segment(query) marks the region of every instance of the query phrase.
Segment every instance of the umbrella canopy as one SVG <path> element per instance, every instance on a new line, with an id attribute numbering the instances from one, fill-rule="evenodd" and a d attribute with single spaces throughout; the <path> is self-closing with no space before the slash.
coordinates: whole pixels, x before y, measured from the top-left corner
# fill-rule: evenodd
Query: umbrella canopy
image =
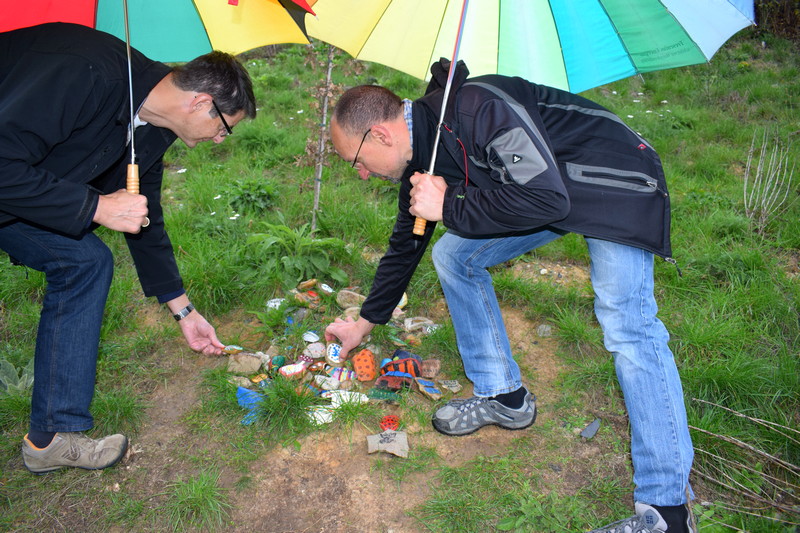
<path id="1" fill-rule="evenodd" d="M 131 45 L 151 59 L 166 62 L 185 62 L 216 49 L 235 54 L 265 45 L 280 43 L 308 43 L 303 19 L 315 0 L 166 0 L 130 0 L 128 9 Z M 104 31 L 125 40 L 123 0 L 29 0 L 24 2 L 1 0 L 3 14 L 0 18 L 0 32 L 47 22 L 74 22 Z"/>
<path id="2" fill-rule="evenodd" d="M 739 30 L 754 23 L 754 2 L 746 0 L 475 0 L 467 8 L 458 58 L 464 60 L 472 75 L 495 73 L 521 77 L 537 83 L 578 92 L 636 74 L 707 62 L 724 42 Z M 430 65 L 441 57 L 451 58 L 458 31 L 463 0 L 323 0 L 314 6 L 317 18 L 307 20 L 308 34 L 343 49 L 355 58 L 381 63 L 422 79 L 428 78 Z"/>

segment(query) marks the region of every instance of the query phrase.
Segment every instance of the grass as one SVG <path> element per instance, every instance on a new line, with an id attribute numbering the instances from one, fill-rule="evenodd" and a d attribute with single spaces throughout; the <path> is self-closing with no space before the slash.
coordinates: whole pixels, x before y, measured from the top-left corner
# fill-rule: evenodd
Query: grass
<path id="1" fill-rule="evenodd" d="M 169 484 L 167 495 L 167 502 L 161 511 L 166 518 L 173 531 L 196 530 L 196 529 L 211 530 L 218 529 L 225 524 L 231 506 L 227 501 L 224 489 L 219 487 L 219 474 L 213 471 L 203 471 L 196 476 L 185 480 L 179 479 Z"/>
<path id="2" fill-rule="evenodd" d="M 796 510 L 760 505 L 718 482 L 746 488 L 767 501 L 779 492 L 760 479 L 770 475 L 778 486 L 800 486 L 800 475 L 731 441 L 738 440 L 792 465 L 800 464 L 796 433 L 800 419 L 800 273 L 800 206 L 796 176 L 785 208 L 757 232 L 742 203 L 745 167 L 754 132 L 770 127 L 778 139 L 795 140 L 800 127 L 800 56 L 797 45 L 751 29 L 724 46 L 710 63 L 622 80 L 583 94 L 615 111 L 654 145 L 663 159 L 672 197 L 674 254 L 680 268 L 656 261 L 656 294 L 683 382 L 697 458 L 692 480 L 703 503 L 696 504 L 703 533 L 735 531 L 788 531 L 798 521 L 796 490 L 781 497 Z M 285 46 L 275 56 L 247 55 L 243 57 L 256 85 L 259 118 L 237 125 L 236 134 L 220 146 L 202 145 L 191 151 L 178 143 L 167 152 L 164 209 L 177 260 L 193 302 L 214 324 L 227 323 L 225 343 L 278 347 L 289 359 L 298 355 L 304 329 L 319 331 L 340 312 L 329 296 L 294 329 L 286 323 L 302 307 L 289 301 L 274 311 L 265 305 L 302 279 L 316 276 L 338 290 L 352 285 L 365 294 L 391 229 L 396 205 L 396 189 L 379 180 L 358 181 L 347 164 L 331 156 L 324 164 L 316 232 L 311 227 L 315 167 L 305 148 L 316 146 L 320 115 L 314 94 L 325 74 L 319 62 L 325 47 Z M 115 523 L 133 530 L 156 530 L 162 515 L 171 529 L 224 529 L 235 511 L 232 502 L 255 485 L 260 461 L 278 446 L 299 447 L 311 432 L 350 435 L 376 426 L 384 410 L 371 404 L 345 406 L 330 426 L 316 427 L 306 413 L 319 399 L 297 392 L 297 383 L 277 379 L 260 402 L 256 424 L 245 426 L 224 366 L 187 370 L 176 327 L 163 309 L 143 297 L 121 236 L 100 230 L 117 261 L 101 337 L 97 392 L 93 406 L 97 434 L 121 431 L 137 436 L 147 431 L 154 390 L 190 371 L 197 398 L 176 423 L 193 443 L 148 486 L 149 473 L 116 469 L 88 476 L 81 472 L 60 472 L 41 479 L 29 475 L 19 464 L 19 439 L 26 432 L 31 394 L 0 394 L 0 530 L 51 528 L 56 510 L 67 508 L 72 529 L 102 530 Z M 408 459 L 372 457 L 371 475 L 386 477 L 402 490 L 411 490 L 422 476 L 433 488 L 428 499 L 411 513 L 429 531 L 579 531 L 630 515 L 631 475 L 623 404 L 592 308 L 589 285 L 556 284 L 517 275 L 515 266 L 542 261 L 589 266 L 584 239 L 571 235 L 492 271 L 501 305 L 522 310 L 532 325 L 551 324 L 563 370 L 547 400 L 549 414 L 499 455 L 480 455 L 455 467 L 428 443 L 413 444 Z M 31 359 L 45 281 L 41 273 L 0 263 L 0 356 L 20 371 Z M 428 254 L 408 287 L 407 317 L 435 315 L 440 326 L 412 351 L 442 361 L 442 375 L 465 381 L 451 323 L 438 307 L 442 295 Z M 350 85 L 378 82 L 411 99 L 421 95 L 426 84 L 380 65 L 356 62 L 336 53 L 333 94 Z M 408 392 L 396 408 L 412 438 L 426 439 L 433 405 Z M 595 439 L 603 455 L 579 461 L 582 443 L 572 434 L 597 415 L 607 418 Z M 401 330 L 397 327 L 375 328 L 370 342 L 389 355 Z M 788 146 L 790 160 L 800 161 L 800 142 Z M 753 421 L 766 420 L 788 428 L 779 433 Z M 540 380 L 538 369 L 525 373 Z"/>

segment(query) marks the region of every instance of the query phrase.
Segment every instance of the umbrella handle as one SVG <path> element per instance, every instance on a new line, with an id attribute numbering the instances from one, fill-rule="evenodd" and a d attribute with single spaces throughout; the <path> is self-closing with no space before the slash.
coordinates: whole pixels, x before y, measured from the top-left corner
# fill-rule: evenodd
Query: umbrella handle
<path id="1" fill-rule="evenodd" d="M 139 170 L 138 165 L 134 164 L 129 164 L 127 168 L 127 177 L 126 188 L 128 193 L 133 194 L 139 194 Z"/>
<path id="2" fill-rule="evenodd" d="M 417 220 L 414 221 L 414 235 L 425 235 L 425 225 L 429 222 L 421 217 L 417 217 Z"/>
<path id="3" fill-rule="evenodd" d="M 424 235 L 427 222 L 424 218 L 420 217 L 416 217 L 413 230 L 413 234 L 419 236 Z"/>

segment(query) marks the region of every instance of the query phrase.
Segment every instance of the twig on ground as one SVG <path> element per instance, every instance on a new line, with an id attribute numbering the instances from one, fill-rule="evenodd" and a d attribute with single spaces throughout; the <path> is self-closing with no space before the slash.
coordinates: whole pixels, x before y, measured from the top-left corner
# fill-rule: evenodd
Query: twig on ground
<path id="1" fill-rule="evenodd" d="M 780 434 L 790 440 L 800 445 L 800 441 L 775 428 L 776 427 L 787 430 L 800 435 L 800 431 L 774 422 L 752 417 L 718 404 L 697 398 L 692 398 L 692 401 L 703 403 L 728 411 L 736 416 L 741 417 L 754 422 Z"/>
<path id="2" fill-rule="evenodd" d="M 695 474 L 711 482 L 726 488 L 730 491 L 742 496 L 753 499 L 787 513 L 796 514 L 799 512 L 791 507 L 766 499 L 750 490 L 740 490 L 708 474 L 695 469 L 693 470 Z"/>
<path id="3" fill-rule="evenodd" d="M 800 522 L 794 522 L 771 516 L 767 516 L 756 511 L 765 510 L 765 508 L 752 508 L 729 505 L 719 502 L 714 502 L 714 507 L 719 507 L 732 512 L 745 514 L 789 525 L 796 526 L 800 525 Z"/>
<path id="4" fill-rule="evenodd" d="M 695 451 L 706 454 L 721 462 L 726 463 L 734 467 L 749 471 L 761 477 L 771 486 L 776 490 L 781 492 L 791 497 L 794 493 L 792 491 L 800 488 L 800 486 L 791 483 L 785 480 L 780 479 L 738 462 L 727 459 L 708 451 L 695 447 Z M 780 484 L 784 484 L 791 489 L 781 487 Z"/>
<path id="5" fill-rule="evenodd" d="M 742 441 L 728 436 L 718 434 L 693 426 L 689 425 L 690 429 L 715 437 L 750 451 L 755 454 L 768 459 L 774 463 L 788 470 L 796 475 L 800 475 L 800 467 L 787 462 Z"/>

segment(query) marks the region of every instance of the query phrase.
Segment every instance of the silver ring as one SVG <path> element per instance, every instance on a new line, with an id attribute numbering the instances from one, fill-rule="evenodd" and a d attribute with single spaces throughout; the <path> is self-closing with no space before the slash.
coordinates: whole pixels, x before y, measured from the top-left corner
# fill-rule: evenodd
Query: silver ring
<path id="1" fill-rule="evenodd" d="M 140 227 L 148 227 L 150 225 L 150 221 L 149 217 L 145 217 L 145 223 Z"/>

